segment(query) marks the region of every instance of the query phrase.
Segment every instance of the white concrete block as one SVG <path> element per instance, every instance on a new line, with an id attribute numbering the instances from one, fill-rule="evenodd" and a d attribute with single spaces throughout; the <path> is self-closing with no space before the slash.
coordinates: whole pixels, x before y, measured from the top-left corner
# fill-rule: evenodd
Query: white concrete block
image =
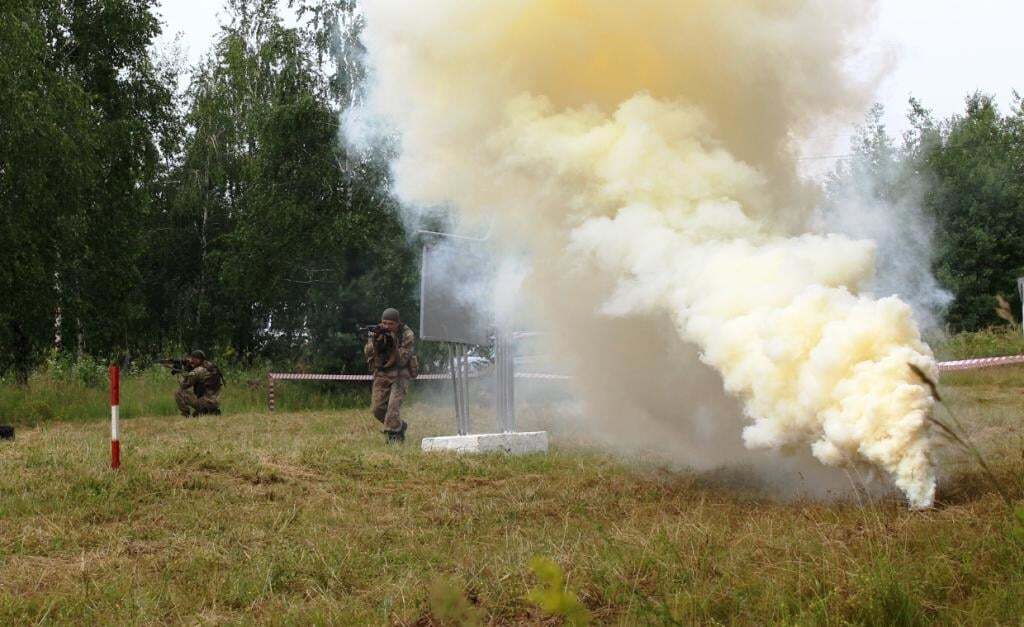
<path id="1" fill-rule="evenodd" d="M 445 451 L 472 454 L 502 452 L 514 455 L 520 455 L 538 453 L 546 453 L 548 449 L 548 436 L 546 431 L 540 432 L 519 432 L 495 434 L 479 434 L 460 436 L 450 436 L 427 438 L 423 439 L 421 447 L 424 452 L 440 452 Z"/>

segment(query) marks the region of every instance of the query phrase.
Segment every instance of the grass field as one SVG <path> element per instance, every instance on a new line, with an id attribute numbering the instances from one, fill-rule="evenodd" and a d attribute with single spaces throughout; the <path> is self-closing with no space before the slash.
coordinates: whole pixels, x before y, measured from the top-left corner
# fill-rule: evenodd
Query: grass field
<path id="1" fill-rule="evenodd" d="M 119 474 L 107 470 L 108 436 L 103 421 L 53 421 L 19 429 L 16 443 L 0 443 L 0 624 L 91 623 L 460 624 L 560 624 L 563 619 L 526 598 L 541 582 L 530 564 L 538 556 L 551 559 L 565 578 L 565 600 L 578 599 L 596 624 L 757 624 L 1021 624 L 1024 613 L 1024 529 L 972 463 L 950 449 L 938 507 L 928 512 L 909 512 L 893 499 L 854 503 L 776 502 L 748 489 L 722 486 L 708 477 L 615 458 L 556 438 L 551 455 L 522 458 L 426 456 L 414 446 L 386 447 L 363 410 L 267 414 L 251 410 L 200 420 L 138 414 L 125 422 L 125 466 Z M 1013 498 L 1020 503 L 1024 473 L 1024 370 L 1008 369 L 950 376 L 943 390 Z M 410 406 L 411 439 L 450 430 L 447 412 L 427 402 Z"/>

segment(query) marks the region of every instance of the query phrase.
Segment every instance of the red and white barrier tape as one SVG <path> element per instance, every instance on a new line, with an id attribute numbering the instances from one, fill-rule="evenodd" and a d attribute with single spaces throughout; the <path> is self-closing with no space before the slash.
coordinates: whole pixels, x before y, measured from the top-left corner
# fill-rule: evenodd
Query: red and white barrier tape
<path id="1" fill-rule="evenodd" d="M 938 362 L 938 369 L 944 372 L 980 369 L 1007 365 L 1024 364 L 1024 355 L 971 359 L 958 361 Z M 356 375 L 322 374 L 268 373 L 268 377 L 273 380 L 314 381 L 358 381 L 371 382 L 374 377 L 368 374 Z M 539 380 L 571 380 L 572 376 L 543 373 L 516 373 L 515 378 Z M 451 375 L 446 373 L 440 374 L 429 374 L 419 375 L 418 380 L 445 380 L 450 379 Z M 468 377 L 475 378 L 483 376 L 483 372 L 472 372 Z"/>
<path id="2" fill-rule="evenodd" d="M 1012 356 L 986 358 L 982 358 L 945 362 L 940 362 L 938 365 L 940 371 L 945 372 L 973 370 L 1001 366 L 1019 364 L 1024 364 L 1024 355 Z"/>
<path id="3" fill-rule="evenodd" d="M 372 375 L 312 374 L 269 373 L 268 404 L 271 411 L 275 410 L 275 389 L 274 382 L 278 380 L 287 381 L 339 381 L 370 382 L 374 379 Z M 946 372 L 965 371 L 1017 364 L 1024 364 L 1024 355 L 973 359 L 956 361 L 940 362 L 938 366 L 940 372 Z M 572 376 L 542 373 L 515 373 L 517 379 L 566 381 L 572 380 Z M 425 374 L 419 376 L 417 380 L 446 380 L 451 378 L 451 374 Z M 469 378 L 476 378 L 484 376 L 485 372 L 477 372 L 470 373 Z"/>
<path id="4" fill-rule="evenodd" d="M 371 375 L 347 375 L 313 374 L 269 373 L 268 378 L 272 380 L 311 381 L 361 381 L 370 382 L 375 378 Z M 570 380 L 571 376 L 563 375 L 536 373 L 516 373 L 514 377 L 524 379 L 557 380 Z M 417 380 L 447 380 L 451 378 L 451 374 L 425 374 L 417 376 Z M 484 376 L 480 371 L 467 375 L 471 378 L 478 378 Z"/>
<path id="5" fill-rule="evenodd" d="M 273 373 L 268 373 L 268 407 L 271 412 L 276 411 L 276 390 L 275 381 L 334 381 L 367 382 L 373 381 L 373 375 L 319 374 Z M 564 375 L 537 373 L 516 373 L 515 377 L 521 379 L 570 381 L 571 377 Z M 447 380 L 451 378 L 450 372 L 440 374 L 425 374 L 417 376 L 417 380 Z M 469 378 L 478 378 L 484 376 L 487 372 L 476 371 L 469 374 Z"/>
<path id="6" fill-rule="evenodd" d="M 572 379 L 572 377 L 568 375 L 549 374 L 541 373 L 515 373 L 514 377 L 520 379 L 543 380 L 556 380 L 567 381 Z"/>
<path id="7" fill-rule="evenodd" d="M 271 380 L 312 381 L 362 381 L 369 382 L 373 380 L 373 375 L 343 375 L 321 374 L 302 374 L 280 373 L 269 373 L 268 376 Z M 425 374 L 417 376 L 417 380 L 446 380 L 451 378 L 451 374 Z M 469 374 L 470 378 L 482 376 L 478 374 Z"/>

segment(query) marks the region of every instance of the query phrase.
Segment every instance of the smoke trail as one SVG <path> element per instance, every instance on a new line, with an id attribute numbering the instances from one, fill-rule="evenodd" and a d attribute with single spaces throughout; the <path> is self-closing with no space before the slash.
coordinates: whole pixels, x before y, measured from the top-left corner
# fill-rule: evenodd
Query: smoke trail
<path id="1" fill-rule="evenodd" d="M 683 347 L 695 344 L 703 362 L 719 373 L 726 392 L 741 401 L 746 424 L 741 436 L 748 449 L 807 450 L 827 466 L 871 465 L 886 470 L 914 507 L 929 506 L 935 494 L 926 418 L 932 399 L 907 368 L 908 361 L 936 375 L 930 348 L 922 343 L 908 306 L 894 298 L 876 300 L 860 292 L 873 276 L 874 245 L 840 236 L 800 234 L 808 220 L 806 193 L 796 175 L 789 145 L 820 116 L 864 103 L 842 69 L 859 27 L 869 19 L 873 3 L 842 0 L 648 0 L 629 4 L 610 0 L 511 0 L 480 3 L 451 0 L 369 0 L 365 35 L 374 81 L 367 105 L 401 136 L 401 153 L 393 165 L 397 195 L 413 205 L 455 205 L 467 217 L 493 219 L 502 242 L 529 255 L 533 271 L 524 285 L 547 318 L 562 328 L 556 339 L 575 367 L 593 411 L 631 420 L 643 428 L 681 422 L 680 432 L 721 445 L 720 463 L 734 453 L 722 434 L 731 434 L 730 405 Z M 703 464 L 714 464 L 715 452 L 707 445 L 693 451 Z M 723 429 L 708 428 L 708 412 L 722 420 Z"/>
<path id="2" fill-rule="evenodd" d="M 876 243 L 877 270 L 869 288 L 871 292 L 881 295 L 896 295 L 913 307 L 916 321 L 925 331 L 940 332 L 945 312 L 954 296 L 942 288 L 932 272 L 934 222 L 922 207 L 927 186 L 915 157 L 902 154 L 888 135 L 882 121 L 884 110 L 880 105 L 875 105 L 851 142 L 855 156 L 848 161 L 840 161 L 827 179 L 827 201 L 816 210 L 813 220 L 817 231 L 842 234 L 855 238 L 870 239 Z"/>

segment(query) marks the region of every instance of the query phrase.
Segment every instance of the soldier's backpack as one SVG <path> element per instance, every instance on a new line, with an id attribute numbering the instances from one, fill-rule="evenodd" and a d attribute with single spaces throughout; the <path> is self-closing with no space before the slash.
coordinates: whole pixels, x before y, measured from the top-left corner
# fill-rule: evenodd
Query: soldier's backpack
<path id="1" fill-rule="evenodd" d="M 208 369 L 210 373 L 210 377 L 207 381 L 206 386 L 211 392 L 218 393 L 226 381 L 220 369 L 213 363 L 208 364 Z"/>
<path id="2" fill-rule="evenodd" d="M 208 391 L 215 394 L 219 392 L 225 381 L 223 374 L 217 366 L 209 362 L 204 365 L 210 376 L 204 382 L 195 384 L 194 391 L 197 397 L 204 397 Z"/>

